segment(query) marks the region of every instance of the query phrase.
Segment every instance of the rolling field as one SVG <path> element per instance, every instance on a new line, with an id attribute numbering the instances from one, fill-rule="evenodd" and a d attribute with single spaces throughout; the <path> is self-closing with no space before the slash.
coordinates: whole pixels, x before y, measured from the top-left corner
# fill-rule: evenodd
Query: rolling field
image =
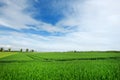
<path id="1" fill-rule="evenodd" d="M 15 54 L 17 53 L 13 52 L 15 53 L 7 52 L 0 52 L 0 58 L 2 58 L 8 56 Z"/>
<path id="2" fill-rule="evenodd" d="M 80 52 L 76 53 L 70 52 L 55 52 L 37 53 L 32 53 L 12 52 L 0 52 L 0 80 L 120 80 L 120 53 L 112 52 Z"/>

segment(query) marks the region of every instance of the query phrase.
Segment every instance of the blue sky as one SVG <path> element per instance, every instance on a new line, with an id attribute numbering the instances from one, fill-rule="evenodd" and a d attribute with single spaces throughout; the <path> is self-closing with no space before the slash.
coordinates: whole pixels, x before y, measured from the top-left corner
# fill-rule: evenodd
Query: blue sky
<path id="1" fill-rule="evenodd" d="M 52 1 L 48 0 L 37 0 L 37 2 L 35 2 L 33 8 L 34 6 L 35 10 L 37 10 L 36 16 L 35 14 L 34 17 L 35 19 L 40 20 L 44 22 L 49 23 L 54 25 L 55 24 L 59 21 L 64 17 L 64 14 L 63 14 L 61 9 L 60 8 L 58 9 L 54 8 L 54 5 L 56 5 L 56 7 L 61 7 L 59 6 L 61 5 L 57 6 L 61 1 L 59 0 L 57 1 L 58 0 L 50 0 Z M 55 4 L 55 1 L 57 2 Z"/>
<path id="2" fill-rule="evenodd" d="M 120 50 L 120 37 L 119 39 L 120 33 L 120 23 L 119 25 L 120 19 L 120 1 L 118 0 L 0 0 L 0 47 L 18 49 L 22 48 L 24 49 L 28 48 L 30 49 L 34 49 L 38 51 L 64 51 L 79 50 L 83 51 L 88 50 Z"/>

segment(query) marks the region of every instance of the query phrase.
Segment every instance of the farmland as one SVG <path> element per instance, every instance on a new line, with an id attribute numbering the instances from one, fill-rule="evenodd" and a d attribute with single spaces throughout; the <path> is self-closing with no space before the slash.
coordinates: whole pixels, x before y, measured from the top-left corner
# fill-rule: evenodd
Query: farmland
<path id="1" fill-rule="evenodd" d="M 79 52 L 73 53 L 75 52 L 39 52 L 41 53 L 35 52 L 0 52 L 0 80 L 120 80 L 120 53 L 118 52 Z"/>

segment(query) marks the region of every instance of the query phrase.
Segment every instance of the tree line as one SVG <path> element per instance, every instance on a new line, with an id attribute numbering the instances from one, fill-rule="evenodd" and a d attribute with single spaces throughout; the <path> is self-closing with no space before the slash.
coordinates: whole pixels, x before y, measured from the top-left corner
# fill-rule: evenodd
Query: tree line
<path id="1" fill-rule="evenodd" d="M 26 50 L 21 49 L 16 51 L 11 49 L 12 48 L 8 48 L 7 50 L 3 48 L 0 48 L 0 52 L 34 52 L 33 48 L 32 50 L 31 50 L 27 48 Z"/>

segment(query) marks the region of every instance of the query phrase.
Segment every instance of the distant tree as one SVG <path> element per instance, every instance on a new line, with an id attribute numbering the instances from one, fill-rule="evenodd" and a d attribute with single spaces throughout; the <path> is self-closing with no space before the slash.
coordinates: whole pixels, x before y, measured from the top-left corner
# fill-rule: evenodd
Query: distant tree
<path id="1" fill-rule="evenodd" d="M 24 50 L 20 49 L 20 53 L 21 52 Z"/>
<path id="2" fill-rule="evenodd" d="M 0 48 L 0 52 L 3 52 L 4 50 L 4 48 Z"/>
<path id="3" fill-rule="evenodd" d="M 75 49 L 74 53 L 78 52 L 76 51 Z"/>
<path id="4" fill-rule="evenodd" d="M 8 52 L 11 52 L 11 48 L 10 49 L 9 47 Z"/>
<path id="5" fill-rule="evenodd" d="M 28 50 L 30 49 L 26 49 L 26 52 L 30 51 Z"/>
<path id="6" fill-rule="evenodd" d="M 34 50 L 31 50 L 31 52 L 34 52 Z"/>

